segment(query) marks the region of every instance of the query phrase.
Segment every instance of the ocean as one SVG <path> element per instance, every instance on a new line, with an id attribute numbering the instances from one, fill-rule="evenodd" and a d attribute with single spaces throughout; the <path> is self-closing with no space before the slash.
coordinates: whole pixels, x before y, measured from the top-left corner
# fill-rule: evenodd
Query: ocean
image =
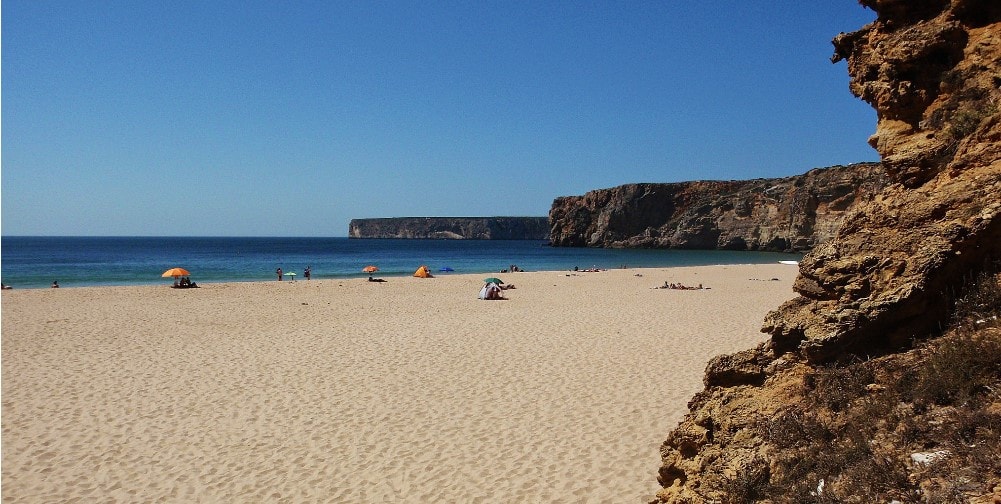
<path id="1" fill-rule="evenodd" d="M 800 259 L 798 255 L 764 252 L 671 250 L 632 250 L 552 247 L 543 241 L 459 240 L 384 240 L 339 238 L 133 237 L 29 237 L 10 236 L 0 238 L 0 277 L 3 283 L 14 288 L 47 288 L 56 280 L 61 287 L 170 284 L 173 279 L 160 277 L 165 270 L 175 267 L 186 268 L 196 283 L 262 281 L 276 279 L 275 269 L 296 273 L 296 281 L 303 280 L 303 269 L 310 265 L 313 279 L 355 278 L 368 276 L 361 269 L 368 265 L 378 266 L 377 276 L 410 276 L 421 265 L 428 265 L 434 274 L 496 273 L 515 265 L 525 271 L 552 271 L 593 268 L 650 267 L 767 263 Z"/>

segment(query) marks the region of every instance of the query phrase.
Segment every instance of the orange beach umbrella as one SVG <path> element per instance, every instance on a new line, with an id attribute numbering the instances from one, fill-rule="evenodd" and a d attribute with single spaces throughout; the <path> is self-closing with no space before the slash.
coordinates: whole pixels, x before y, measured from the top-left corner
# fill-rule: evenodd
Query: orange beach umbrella
<path id="1" fill-rule="evenodd" d="M 363 272 L 369 273 L 373 273 L 379 269 L 379 268 L 373 265 L 369 265 L 362 269 Z"/>
<path id="2" fill-rule="evenodd" d="M 184 276 L 188 276 L 191 274 L 187 270 L 179 267 L 175 267 L 167 270 L 160 276 L 165 277 L 173 277 Z"/>

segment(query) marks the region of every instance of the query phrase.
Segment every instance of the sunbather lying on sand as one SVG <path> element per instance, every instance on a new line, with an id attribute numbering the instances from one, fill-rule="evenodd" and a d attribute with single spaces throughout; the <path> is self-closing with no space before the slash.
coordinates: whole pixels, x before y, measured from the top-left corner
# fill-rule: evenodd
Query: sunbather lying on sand
<path id="1" fill-rule="evenodd" d="M 663 289 L 686 290 L 700 290 L 707 289 L 700 283 L 697 287 L 687 286 L 680 283 L 670 283 L 667 281 L 665 281 L 663 286 L 655 287 L 655 289 Z"/>

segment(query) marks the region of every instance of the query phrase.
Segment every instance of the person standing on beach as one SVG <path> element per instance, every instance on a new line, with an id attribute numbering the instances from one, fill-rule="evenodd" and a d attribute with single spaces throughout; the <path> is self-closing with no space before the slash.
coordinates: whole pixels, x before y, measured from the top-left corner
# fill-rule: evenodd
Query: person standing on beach
<path id="1" fill-rule="evenodd" d="M 277 268 L 276 272 L 278 279 L 278 281 L 282 281 L 283 276 L 283 272 L 281 268 L 279 268 L 281 267 Z"/>
<path id="2" fill-rule="evenodd" d="M 307 266 L 304 271 L 304 275 L 307 280 L 310 280 L 311 272 L 311 266 Z"/>

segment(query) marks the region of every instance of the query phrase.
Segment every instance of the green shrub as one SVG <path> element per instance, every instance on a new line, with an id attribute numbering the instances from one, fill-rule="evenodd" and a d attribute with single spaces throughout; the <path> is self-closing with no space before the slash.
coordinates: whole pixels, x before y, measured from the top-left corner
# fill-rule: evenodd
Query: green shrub
<path id="1" fill-rule="evenodd" d="M 993 107 L 977 108 L 966 108 L 964 107 L 956 111 L 952 117 L 946 132 L 949 137 L 956 141 L 960 140 L 968 136 L 975 131 L 983 119 L 994 113 Z"/>

